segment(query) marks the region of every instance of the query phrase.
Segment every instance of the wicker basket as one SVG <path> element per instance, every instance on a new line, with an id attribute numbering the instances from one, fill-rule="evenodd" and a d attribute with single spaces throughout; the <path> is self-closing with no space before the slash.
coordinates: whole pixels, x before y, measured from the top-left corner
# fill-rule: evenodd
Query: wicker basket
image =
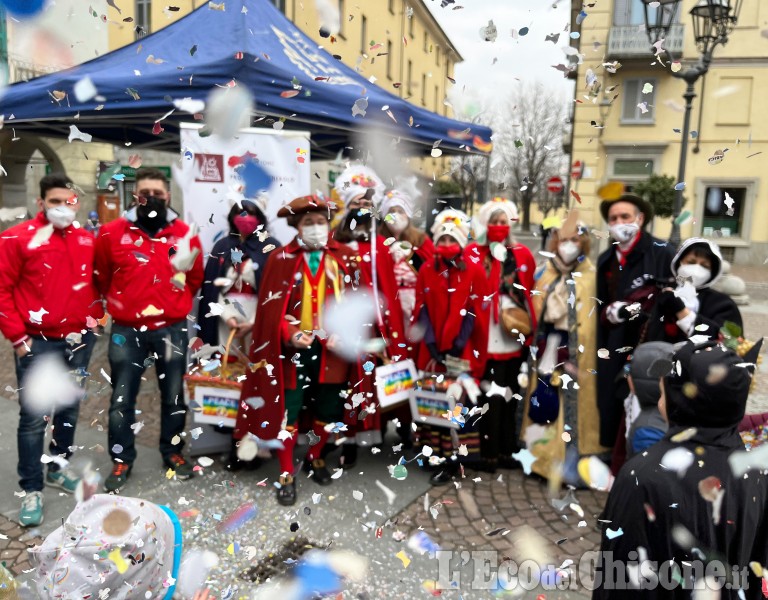
<path id="1" fill-rule="evenodd" d="M 225 352 L 222 358 L 221 365 L 218 370 L 218 374 L 213 375 L 198 373 L 192 373 L 184 376 L 184 381 L 185 391 L 187 395 L 186 399 L 188 405 L 192 404 L 195 400 L 195 391 L 197 387 L 212 388 L 239 392 L 242 387 L 240 380 L 247 370 L 247 365 L 241 360 L 231 364 L 228 361 L 232 342 L 235 334 L 235 329 L 230 334 L 225 347 Z M 200 421 L 198 417 L 199 411 L 194 411 L 195 421 L 200 422 L 208 422 L 206 421 Z"/>

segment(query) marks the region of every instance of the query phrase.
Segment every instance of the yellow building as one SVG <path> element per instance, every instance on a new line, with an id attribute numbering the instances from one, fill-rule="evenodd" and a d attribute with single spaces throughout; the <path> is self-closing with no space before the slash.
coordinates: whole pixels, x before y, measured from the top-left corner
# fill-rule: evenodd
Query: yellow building
<path id="1" fill-rule="evenodd" d="M 93 17 L 83 18 L 81 0 L 59 0 L 48 4 L 45 9 L 35 20 L 29 21 L 11 18 L 0 5 L 0 76 L 7 75 L 8 83 L 24 81 L 81 63 L 107 51 L 107 24 Z M 80 142 L 72 144 L 65 138 L 42 137 L 28 133 L 16 133 L 8 123 L 6 114 L 6 125 L 0 132 L 0 163 L 6 172 L 0 179 L 0 229 L 7 227 L 27 213 L 33 214 L 37 212 L 35 200 L 39 193 L 38 181 L 48 172 L 64 170 L 81 190 L 84 210 L 80 217 L 84 220 L 88 210 L 96 207 L 96 175 L 94 166 L 101 160 L 111 160 L 113 156 L 112 146 L 93 142 L 86 147 Z"/>
<path id="2" fill-rule="evenodd" d="M 580 26 L 575 23 L 583 2 L 573 1 L 571 30 L 581 32 L 577 44 L 584 60 L 577 70 L 574 103 L 572 160 L 585 163 L 583 180 L 571 183 L 581 197 L 581 214 L 590 225 L 604 228 L 598 208 L 597 188 L 608 181 L 622 181 L 630 188 L 653 172 L 678 178 L 685 83 L 672 75 L 667 55 L 656 61 L 644 29 L 643 0 L 617 0 L 592 4 L 584 9 L 588 14 Z M 727 259 L 740 264 L 762 264 L 768 255 L 768 120 L 761 118 L 760 100 L 768 90 L 768 62 L 761 30 L 768 18 L 768 2 L 746 1 L 726 47 L 716 47 L 708 75 L 697 82 L 688 147 L 684 211 L 690 211 L 691 217 L 681 230 L 683 239 L 693 235 L 712 238 L 718 243 Z M 684 66 L 698 60 L 689 13 L 696 0 L 682 0 L 680 14 L 664 45 Z M 669 219 L 655 219 L 653 234 L 666 239 L 672 226 Z M 588 87 L 587 78 L 589 70 L 597 76 L 591 91 Z"/>
<path id="3" fill-rule="evenodd" d="M 315 0 L 273 0 L 274 4 L 310 37 L 349 66 L 354 68 L 380 86 L 416 104 L 444 115 L 448 115 L 448 106 L 443 103 L 457 62 L 463 60 L 425 4 L 424 0 L 380 0 L 361 2 L 350 0 L 337 0 L 342 23 L 339 33 L 332 38 L 320 36 L 320 23 Z M 116 49 L 169 25 L 205 3 L 201 0 L 180 0 L 174 3 L 176 10 L 170 11 L 168 3 L 148 0 L 135 0 L 133 7 L 123 7 L 120 23 L 113 23 L 109 31 L 109 50 Z M 132 17 L 134 21 L 126 23 L 126 17 Z"/>
<path id="4" fill-rule="evenodd" d="M 284 14 L 318 44 L 377 85 L 415 104 L 442 115 L 449 115 L 449 106 L 444 102 L 454 74 L 454 66 L 463 59 L 427 7 L 424 0 L 369 0 L 361 3 L 350 0 L 325 0 L 329 2 L 338 2 L 341 26 L 339 32 L 332 37 L 323 37 L 320 32 L 321 25 L 315 0 L 271 0 Z M 174 3 L 176 10 L 169 10 L 168 3 L 148 0 L 135 0 L 133 7 L 123 7 L 123 14 L 110 29 L 110 50 L 116 49 L 172 23 L 204 4 L 204 0 L 180 0 Z M 441 160 L 428 159 L 412 165 L 429 177 L 442 175 L 444 168 Z M 125 23 L 125 17 L 133 17 L 133 22 Z"/>

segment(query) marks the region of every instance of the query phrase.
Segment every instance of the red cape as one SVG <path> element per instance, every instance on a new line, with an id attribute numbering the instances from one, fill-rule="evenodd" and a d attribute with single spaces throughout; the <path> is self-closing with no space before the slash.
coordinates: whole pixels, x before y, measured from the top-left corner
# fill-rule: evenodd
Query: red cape
<path id="1" fill-rule="evenodd" d="M 284 248 L 275 249 L 267 260 L 261 282 L 250 359 L 256 369 L 248 373 L 243 384 L 237 422 L 233 436 L 238 440 L 250 432 L 262 439 L 275 439 L 280 431 L 285 412 L 284 401 L 285 380 L 290 377 L 290 370 L 294 371 L 291 357 L 294 352 L 282 346 L 282 327 L 289 309 L 289 303 L 296 280 L 296 274 L 303 266 L 303 251 L 296 238 Z M 351 260 L 350 249 L 330 239 L 325 250 L 338 264 L 340 278 L 350 274 L 348 264 Z M 337 380 L 343 374 L 343 381 L 347 381 L 350 365 L 323 347 L 321 359 Z M 326 298 L 329 302 L 334 297 L 330 281 L 326 290 Z M 263 405 L 257 408 L 247 401 L 259 398 L 263 400 Z"/>
<path id="2" fill-rule="evenodd" d="M 394 275 L 394 264 L 388 247 L 384 245 L 384 238 L 377 234 L 376 239 L 377 280 L 380 311 L 382 322 L 380 326 L 381 334 L 387 342 L 387 353 L 390 357 L 396 355 L 405 355 L 406 350 L 397 346 L 405 343 L 404 326 L 401 304 L 397 298 L 397 286 Z M 361 259 L 358 266 L 362 276 L 363 283 L 372 291 L 373 285 L 373 263 L 371 257 L 371 243 L 359 241 L 357 253 Z"/>

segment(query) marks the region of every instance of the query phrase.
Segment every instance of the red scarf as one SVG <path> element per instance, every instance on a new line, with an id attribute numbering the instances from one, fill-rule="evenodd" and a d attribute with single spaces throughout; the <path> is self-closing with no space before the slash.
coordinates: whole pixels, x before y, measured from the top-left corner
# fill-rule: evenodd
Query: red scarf
<path id="1" fill-rule="evenodd" d="M 626 264 L 628 255 L 632 252 L 639 241 L 643 232 L 639 230 L 635 239 L 626 250 L 622 250 L 619 245 L 616 246 L 616 250 L 618 255 L 619 263 L 620 267 L 623 269 Z"/>

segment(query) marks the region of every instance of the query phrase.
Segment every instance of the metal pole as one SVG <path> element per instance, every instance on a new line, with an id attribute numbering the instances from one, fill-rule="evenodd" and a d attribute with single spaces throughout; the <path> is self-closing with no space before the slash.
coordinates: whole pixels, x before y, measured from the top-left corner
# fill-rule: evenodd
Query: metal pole
<path id="1" fill-rule="evenodd" d="M 491 154 L 486 155 L 486 167 L 485 174 L 484 191 L 484 195 L 483 202 L 488 202 L 491 198 L 490 194 L 491 186 L 490 176 L 491 170 Z M 472 212 L 473 212 L 474 204 L 473 202 Z"/>
<path id="2" fill-rule="evenodd" d="M 681 143 L 679 166 L 677 184 L 685 183 L 685 176 L 689 134 L 690 136 L 690 122 L 693 100 L 696 96 L 695 85 L 699 78 L 707 73 L 712 57 L 712 48 L 703 53 L 698 64 L 676 75 L 687 83 L 686 91 L 683 95 L 685 102 L 685 112 Z M 681 240 L 679 220 L 683 205 L 683 185 L 676 192 L 673 207 L 673 222 L 669 242 L 675 247 L 679 246 Z"/>
<path id="3" fill-rule="evenodd" d="M 677 184 L 685 182 L 685 178 L 690 120 L 693 100 L 696 96 L 694 86 L 698 76 L 694 77 L 686 78 L 687 83 L 687 87 L 683 96 L 686 102 L 680 154 L 679 166 Z M 673 210 L 673 222 L 672 229 L 669 241 L 675 248 L 679 246 L 681 239 L 680 232 L 679 217 L 682 211 L 684 187 L 679 185 L 675 195 Z"/>

